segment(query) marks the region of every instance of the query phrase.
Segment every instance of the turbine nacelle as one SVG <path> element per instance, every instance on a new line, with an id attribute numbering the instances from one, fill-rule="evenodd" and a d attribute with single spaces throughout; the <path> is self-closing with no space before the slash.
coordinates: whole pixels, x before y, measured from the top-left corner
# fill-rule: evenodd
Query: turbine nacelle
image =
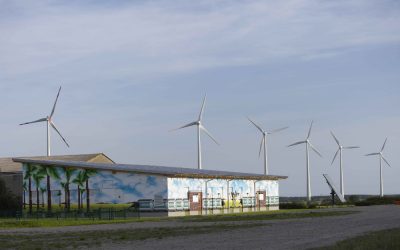
<path id="1" fill-rule="evenodd" d="M 218 146 L 219 144 L 217 141 L 211 134 L 204 126 L 202 123 L 202 116 L 203 116 L 206 99 L 206 96 L 204 96 L 204 97 L 200 112 L 197 120 L 193 122 L 187 124 L 178 128 L 171 130 L 172 131 L 178 130 L 189 127 L 194 126 L 196 126 L 198 129 L 198 168 L 202 170 L 202 166 L 201 161 L 202 161 L 201 156 L 201 141 L 200 143 L 201 131 L 202 131 L 207 134 L 207 136 L 211 138 Z"/>
<path id="2" fill-rule="evenodd" d="M 380 151 L 381 152 L 367 154 L 364 156 L 368 156 L 379 155 L 380 158 L 383 159 L 386 164 L 390 167 L 391 167 L 391 166 L 385 157 L 384 158 L 383 151 L 384 150 L 387 140 L 387 138 L 386 138 L 382 147 Z"/>
<path id="3" fill-rule="evenodd" d="M 20 125 L 24 125 L 42 122 L 46 122 L 56 131 L 67 146 L 68 148 L 69 146 L 69 145 L 66 140 L 59 131 L 52 120 L 56 107 L 60 93 L 61 89 L 61 85 L 60 87 L 57 94 L 56 99 L 52 108 L 50 115 L 49 115 L 44 118 L 43 118 L 33 121 L 20 124 Z M 48 155 L 50 155 L 50 145 L 48 145 Z M 48 144 L 49 142 L 49 132 L 51 131 L 48 131 Z"/>
<path id="4" fill-rule="evenodd" d="M 347 147 L 342 146 L 337 138 L 331 130 L 331 134 L 333 138 L 337 144 L 338 145 L 338 149 L 335 154 L 331 163 L 331 165 L 333 164 L 339 152 L 340 152 L 344 149 L 350 149 L 361 148 L 358 146 L 345 146 Z"/>

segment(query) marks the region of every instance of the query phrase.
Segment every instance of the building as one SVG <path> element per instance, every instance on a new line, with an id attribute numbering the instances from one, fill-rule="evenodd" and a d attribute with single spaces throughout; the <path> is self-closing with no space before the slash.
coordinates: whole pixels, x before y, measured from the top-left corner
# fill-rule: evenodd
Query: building
<path id="1" fill-rule="evenodd" d="M 21 163 L 15 162 L 10 158 L 0 158 L 0 177 L 5 183 L 7 189 L 11 191 L 15 196 L 23 197 L 24 190 L 23 179 L 23 172 Z M 61 160 L 65 161 L 88 162 L 98 162 L 107 163 L 111 164 L 114 163 L 109 157 L 102 153 L 96 153 L 92 154 L 67 155 L 49 156 L 43 156 L 23 157 L 28 159 L 37 160 Z"/>
<path id="2" fill-rule="evenodd" d="M 58 174 L 58 178 L 51 178 L 51 193 L 53 200 L 59 200 L 59 205 L 69 208 L 76 206 L 83 208 L 87 206 L 93 208 L 99 205 L 120 206 L 124 204 L 128 206 L 135 202 L 139 204 L 140 210 L 150 212 L 161 211 L 169 215 L 202 214 L 262 210 L 274 210 L 279 209 L 279 180 L 288 178 L 286 176 L 264 175 L 223 171 L 191 169 L 185 168 L 138 165 L 69 161 L 65 160 L 53 160 L 14 158 L 15 162 L 22 163 L 25 177 L 34 168 L 53 168 Z M 42 187 L 46 185 L 44 178 L 38 185 Z M 31 191 L 36 189 L 36 183 L 32 183 Z M 47 199 L 44 196 L 41 200 L 45 203 Z M 88 178 L 79 181 L 83 175 Z"/>

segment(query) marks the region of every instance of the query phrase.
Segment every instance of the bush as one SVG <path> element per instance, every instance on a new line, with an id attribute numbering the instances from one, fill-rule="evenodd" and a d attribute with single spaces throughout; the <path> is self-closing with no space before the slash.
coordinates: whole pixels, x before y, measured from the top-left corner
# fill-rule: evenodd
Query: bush
<path id="1" fill-rule="evenodd" d="M 16 196 L 11 193 L 6 187 L 4 180 L 0 178 L 0 211 L 13 211 L 20 210 L 20 206 L 19 197 Z"/>
<path id="2" fill-rule="evenodd" d="M 390 197 L 374 197 L 368 198 L 364 200 L 355 202 L 355 205 L 358 206 L 365 206 L 376 205 L 380 205 L 395 204 L 396 201 L 400 200 L 400 197 L 396 196 L 391 196 L 393 197 L 388 196 Z"/>
<path id="3" fill-rule="evenodd" d="M 312 202 L 308 203 L 303 201 L 304 202 L 296 202 L 280 203 L 279 207 L 281 208 L 279 209 L 308 209 L 317 208 L 318 204 L 314 202 Z"/>

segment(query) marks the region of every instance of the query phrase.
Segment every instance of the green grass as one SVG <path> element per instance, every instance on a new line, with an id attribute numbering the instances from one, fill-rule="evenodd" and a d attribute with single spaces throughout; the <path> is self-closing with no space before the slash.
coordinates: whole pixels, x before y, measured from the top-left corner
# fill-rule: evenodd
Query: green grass
<path id="1" fill-rule="evenodd" d="M 292 219 L 301 218 L 310 218 L 330 216 L 348 215 L 349 214 L 355 213 L 355 211 L 320 211 L 316 212 L 314 211 L 304 211 L 299 212 L 285 211 L 263 212 L 243 213 L 220 215 L 198 216 L 190 216 L 180 218 L 184 221 L 201 222 L 207 222 L 230 221 L 249 221 L 272 220 Z"/>
<path id="2" fill-rule="evenodd" d="M 129 208 L 132 204 L 131 203 L 121 204 L 111 204 L 106 203 L 102 204 L 90 204 L 90 208 L 91 210 L 95 209 L 104 208 L 123 209 Z M 54 204 L 52 206 L 52 210 L 53 212 L 60 211 L 64 211 L 65 209 L 64 205 L 58 206 L 60 205 Z M 39 207 L 39 211 L 47 211 L 47 205 L 43 205 L 45 206 L 40 205 Z M 77 204 L 71 204 L 71 210 L 78 210 L 78 208 Z M 35 203 L 32 207 L 32 211 L 35 212 L 37 211 L 37 207 Z M 24 212 L 28 212 L 29 211 L 29 207 L 27 204 L 23 210 Z M 82 211 L 86 211 L 86 204 L 84 201 L 84 207 L 83 205 Z"/>
<path id="3" fill-rule="evenodd" d="M 400 249 L 400 228 L 395 228 L 397 229 L 392 229 L 373 232 L 360 236 L 341 241 L 331 246 L 317 248 L 315 249 L 322 250 L 373 250 L 377 249 L 382 250 L 387 250 Z"/>
<path id="4" fill-rule="evenodd" d="M 56 249 L 67 248 L 90 247 L 99 247 L 105 243 L 122 243 L 127 241 L 131 241 L 151 239 L 161 239 L 166 237 L 183 236 L 233 230 L 238 229 L 242 229 L 260 226 L 263 224 L 239 225 L 241 226 L 220 224 L 218 225 L 193 227 L 173 227 L 163 228 L 141 229 L 122 230 L 102 231 L 96 231 L 69 233 L 46 234 L 24 235 L 0 235 L 1 249 Z"/>
<path id="5" fill-rule="evenodd" d="M 204 222 L 242 221 L 258 221 L 263 220 L 286 219 L 314 217 L 335 216 L 345 215 L 355 213 L 352 211 L 320 211 L 294 210 L 290 210 L 288 211 L 274 211 L 252 212 L 230 214 L 199 216 L 173 217 L 155 217 L 139 218 L 117 219 L 112 220 L 72 219 L 74 218 L 66 219 L 59 219 L 59 220 L 50 218 L 46 219 L 24 219 L 20 220 L 12 219 L 0 219 L 0 233 L 2 229 L 18 228 L 41 227 L 73 226 L 85 225 L 100 224 L 123 223 L 135 222 L 154 221 L 171 221 Z"/>

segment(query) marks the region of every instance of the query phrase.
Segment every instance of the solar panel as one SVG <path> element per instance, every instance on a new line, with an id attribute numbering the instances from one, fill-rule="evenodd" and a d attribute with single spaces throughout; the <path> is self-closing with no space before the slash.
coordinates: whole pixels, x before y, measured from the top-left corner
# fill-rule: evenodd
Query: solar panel
<path id="1" fill-rule="evenodd" d="M 259 174 L 245 173 L 226 171 L 211 170 L 183 168 L 175 167 L 169 167 L 149 165 L 116 164 L 105 163 L 82 162 L 51 160 L 38 160 L 22 158 L 14 158 L 13 161 L 23 163 L 27 163 L 45 165 L 49 165 L 65 167 L 72 167 L 83 168 L 100 169 L 114 171 L 121 171 L 163 175 L 172 176 L 192 177 L 205 178 L 209 177 L 214 178 L 218 177 L 225 178 L 257 179 L 286 179 L 286 176 L 267 175 Z"/>
<path id="2" fill-rule="evenodd" d="M 328 175 L 329 174 L 323 174 L 324 178 L 326 179 L 327 183 L 329 186 L 336 194 L 340 200 L 342 202 L 346 202 L 345 198 L 344 197 L 341 193 L 342 192 L 338 192 L 338 190 L 331 179 Z"/>

